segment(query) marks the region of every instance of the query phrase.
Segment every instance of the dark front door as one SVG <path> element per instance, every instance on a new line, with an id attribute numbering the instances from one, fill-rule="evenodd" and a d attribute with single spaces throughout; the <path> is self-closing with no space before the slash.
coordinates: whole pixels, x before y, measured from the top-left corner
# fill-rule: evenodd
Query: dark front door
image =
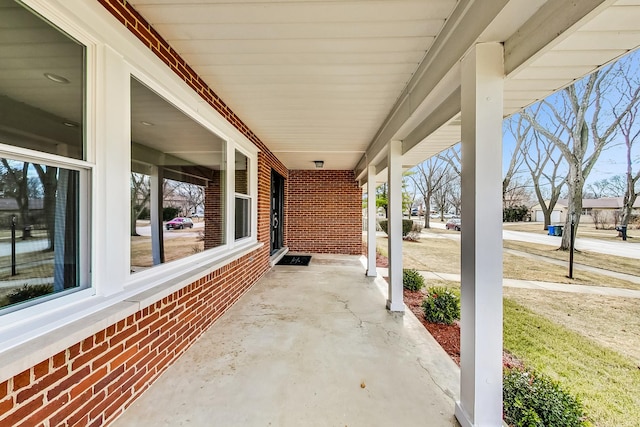
<path id="1" fill-rule="evenodd" d="M 272 170 L 271 177 L 271 249 L 271 255 L 283 247 L 283 236 L 284 214 L 284 178 L 276 172 Z"/>

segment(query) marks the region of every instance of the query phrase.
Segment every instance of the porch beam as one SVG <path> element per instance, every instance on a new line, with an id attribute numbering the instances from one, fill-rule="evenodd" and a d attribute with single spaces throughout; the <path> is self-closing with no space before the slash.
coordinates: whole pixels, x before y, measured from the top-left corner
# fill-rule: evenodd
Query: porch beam
<path id="1" fill-rule="evenodd" d="M 460 401 L 456 403 L 455 416 L 463 427 L 502 425 L 502 202 L 501 198 L 502 170 L 502 124 L 504 71 L 503 48 L 500 43 L 477 44 L 462 60 L 461 89 L 462 125 L 462 215 L 464 223 L 461 239 L 461 374 Z"/>
<path id="2" fill-rule="evenodd" d="M 377 213 L 376 204 L 376 167 L 373 165 L 369 165 L 367 169 L 367 271 L 366 276 L 373 277 L 377 276 L 376 265 L 376 217 Z"/>
<path id="3" fill-rule="evenodd" d="M 387 308 L 393 312 L 404 312 L 402 277 L 402 141 L 390 141 L 388 151 L 388 162 L 387 166 L 388 180 L 388 242 L 389 276 Z"/>
<path id="4" fill-rule="evenodd" d="M 570 2 L 560 2 L 548 1 L 510 37 L 504 42 L 505 74 L 509 75 L 527 66 L 539 56 L 573 33 L 571 29 L 581 25 L 584 20 L 615 3 L 615 0 L 582 0 Z"/>
<path id="5" fill-rule="evenodd" d="M 488 2 L 469 0 L 460 0 L 435 41 L 404 90 L 367 149 L 356 169 L 356 175 L 362 173 L 366 167 L 367 159 L 375 158 L 386 149 L 388 142 L 392 140 L 403 140 L 424 118 L 424 112 L 429 109 L 429 104 L 443 102 L 430 94 L 447 97 L 454 88 L 445 89 L 438 86 L 444 81 L 454 81 L 447 77 L 456 67 L 462 57 L 491 24 L 509 0 L 496 0 Z"/>

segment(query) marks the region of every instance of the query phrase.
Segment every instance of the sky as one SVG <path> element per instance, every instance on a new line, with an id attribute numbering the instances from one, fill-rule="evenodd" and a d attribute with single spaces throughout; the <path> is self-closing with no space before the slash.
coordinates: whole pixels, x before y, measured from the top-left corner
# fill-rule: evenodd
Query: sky
<path id="1" fill-rule="evenodd" d="M 596 181 L 611 177 L 615 175 L 625 174 L 627 166 L 626 159 L 626 147 L 622 135 L 618 134 L 613 138 L 611 142 L 602 152 L 586 181 L 587 185 Z M 507 171 L 515 146 L 515 139 L 504 125 L 503 136 L 503 172 Z M 640 74 L 640 52 L 636 51 L 622 58 L 622 64 L 626 65 L 627 75 L 634 77 L 637 81 Z M 634 171 L 640 170 L 640 141 L 637 141 L 634 145 L 632 152 L 632 166 Z M 613 90 L 605 98 L 603 105 L 615 103 L 621 96 Z M 602 110 L 606 116 L 599 121 L 602 123 L 610 123 L 613 119 L 611 113 L 612 107 Z M 558 93 L 547 98 L 547 101 L 558 108 L 560 105 Z M 620 82 L 619 77 L 612 77 L 610 89 L 613 89 Z M 522 177 L 528 177 L 528 172 L 524 166 Z M 635 125 L 640 129 L 640 117 Z"/>

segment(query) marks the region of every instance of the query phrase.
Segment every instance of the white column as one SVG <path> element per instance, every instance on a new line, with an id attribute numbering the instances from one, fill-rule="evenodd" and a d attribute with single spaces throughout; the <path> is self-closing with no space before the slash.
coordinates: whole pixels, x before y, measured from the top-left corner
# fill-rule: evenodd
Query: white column
<path id="1" fill-rule="evenodd" d="M 163 171 L 162 167 L 157 166 L 153 166 L 150 178 L 150 204 L 152 252 L 153 265 L 164 263 L 165 259 L 164 255 L 163 228 Z"/>
<path id="2" fill-rule="evenodd" d="M 460 401 L 456 403 L 455 415 L 462 426 L 502 426 L 502 205 L 501 193 L 502 177 L 502 154 L 503 84 L 504 79 L 503 48 L 499 43 L 477 44 L 462 61 L 461 101 L 462 117 L 462 219 L 464 224 L 461 237 L 461 378 Z"/>
<path id="3" fill-rule="evenodd" d="M 404 312 L 402 276 L 402 160 L 402 141 L 392 141 L 389 143 L 388 160 L 388 243 L 389 277 L 387 308 L 391 311 L 396 312 Z"/>
<path id="4" fill-rule="evenodd" d="M 377 276 L 376 265 L 376 218 L 377 214 L 376 201 L 376 169 L 375 165 L 369 165 L 367 172 L 367 272 L 367 276 L 373 277 Z"/>

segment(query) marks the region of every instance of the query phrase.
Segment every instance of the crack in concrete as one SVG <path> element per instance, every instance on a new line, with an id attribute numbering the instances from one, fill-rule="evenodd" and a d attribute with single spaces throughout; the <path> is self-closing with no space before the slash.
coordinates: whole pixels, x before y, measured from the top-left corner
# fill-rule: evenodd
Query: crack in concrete
<path id="1" fill-rule="evenodd" d="M 417 357 L 416 360 L 420 366 L 427 374 L 431 380 L 442 392 L 453 400 L 455 401 L 456 397 L 453 392 L 447 388 L 442 387 L 434 377 L 428 368 L 424 366 L 420 357 Z"/>

